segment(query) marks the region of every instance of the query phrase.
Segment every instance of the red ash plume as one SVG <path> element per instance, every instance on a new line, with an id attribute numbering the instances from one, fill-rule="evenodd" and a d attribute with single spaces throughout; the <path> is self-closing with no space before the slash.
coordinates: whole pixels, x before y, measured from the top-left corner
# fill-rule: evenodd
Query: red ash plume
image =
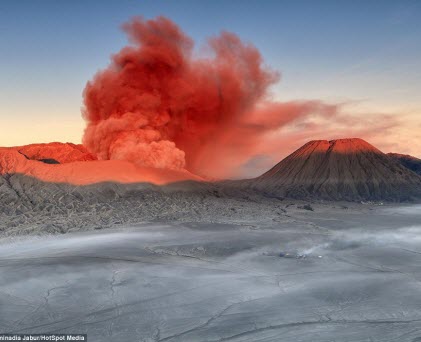
<path id="1" fill-rule="evenodd" d="M 272 103 L 268 101 L 268 88 L 279 79 L 279 75 L 265 68 L 259 51 L 252 45 L 243 43 L 236 35 L 225 32 L 209 41 L 211 58 L 193 58 L 193 41 L 172 22 L 162 16 L 152 20 L 135 19 L 123 26 L 132 43 L 112 57 L 111 63 L 108 68 L 98 73 L 87 85 L 84 92 L 84 116 L 87 122 L 83 142 L 87 149 L 101 160 L 114 159 L 126 160 L 142 166 L 177 170 L 185 168 L 194 173 L 221 176 L 242 163 L 251 155 L 265 134 L 302 117 L 315 113 L 332 115 L 337 108 L 317 102 Z"/>

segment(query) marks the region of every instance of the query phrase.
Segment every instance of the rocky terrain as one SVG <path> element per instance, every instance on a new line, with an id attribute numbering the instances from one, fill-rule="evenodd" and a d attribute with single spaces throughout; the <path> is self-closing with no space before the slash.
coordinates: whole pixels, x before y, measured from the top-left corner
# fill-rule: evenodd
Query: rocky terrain
<path id="1" fill-rule="evenodd" d="M 159 186 L 148 183 L 125 184 L 112 182 L 80 186 L 61 183 L 42 182 L 35 178 L 19 174 L 0 176 L 0 231 L 5 235 L 14 235 L 48 233 L 59 233 L 108 227 L 118 224 L 143 221 L 186 221 L 225 222 L 237 218 L 246 221 L 257 215 L 268 215 L 275 218 L 284 213 L 279 206 L 280 200 L 268 198 L 250 191 L 241 191 L 214 184 L 190 181 L 175 183 L 165 186 Z"/>
<path id="2" fill-rule="evenodd" d="M 293 199 L 303 201 L 296 205 L 305 210 L 312 210 L 310 202 L 319 203 L 325 200 L 359 202 L 406 202 L 419 200 L 421 193 L 421 177 L 361 139 L 344 139 L 332 141 L 312 141 L 289 156 L 263 175 L 250 180 L 215 182 L 207 182 L 187 172 L 140 168 L 128 162 L 117 160 L 100 161 L 91 159 L 83 147 L 71 144 L 30 145 L 25 147 L 0 149 L 0 234 L 9 236 L 26 234 L 55 233 L 93 229 L 146 221 L 181 221 L 210 222 L 227 223 L 237 219 L 246 222 L 257 216 L 265 215 L 275 221 L 285 216 L 285 204 Z"/>
<path id="3" fill-rule="evenodd" d="M 311 203 L 321 203 L 325 200 L 339 200 L 355 202 L 404 202 L 418 199 L 421 192 L 421 177 L 412 172 L 364 141 L 356 139 L 330 141 L 316 141 L 308 143 L 263 175 L 255 179 L 239 181 L 207 182 L 187 172 L 141 168 L 128 162 L 116 160 L 104 161 L 69 161 L 69 157 L 64 151 L 70 148 L 71 158 L 82 159 L 87 157 L 86 151 L 75 145 L 48 145 L 46 151 L 39 151 L 39 146 L 0 149 L 0 234 L 10 236 L 26 234 L 59 233 L 108 227 L 135 222 L 154 221 L 168 222 L 179 221 L 211 222 L 226 223 L 235 220 L 246 222 L 263 215 L 275 221 L 285 219 L 286 213 L 285 205 L 290 202 L 304 210 L 312 210 Z"/>

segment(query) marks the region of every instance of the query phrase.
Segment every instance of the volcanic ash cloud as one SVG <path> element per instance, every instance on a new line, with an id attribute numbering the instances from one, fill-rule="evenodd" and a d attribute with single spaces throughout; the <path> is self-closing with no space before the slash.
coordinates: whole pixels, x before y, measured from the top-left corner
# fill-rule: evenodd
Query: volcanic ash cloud
<path id="1" fill-rule="evenodd" d="M 195 173 L 221 176 L 225 171 L 237 167 L 248 159 L 265 134 L 303 116 L 315 112 L 332 112 L 334 108 L 315 102 L 274 103 L 267 100 L 268 88 L 279 79 L 278 74 L 265 68 L 259 51 L 253 45 L 245 44 L 234 34 L 224 32 L 208 41 L 209 58 L 193 58 L 193 41 L 167 18 L 159 17 L 153 20 L 135 19 L 123 26 L 131 43 L 112 57 L 110 65 L 95 76 L 87 85 L 84 92 L 84 117 L 88 123 L 82 140 L 88 150 L 100 159 L 122 159 L 143 166 L 168 169 L 187 169 Z"/>

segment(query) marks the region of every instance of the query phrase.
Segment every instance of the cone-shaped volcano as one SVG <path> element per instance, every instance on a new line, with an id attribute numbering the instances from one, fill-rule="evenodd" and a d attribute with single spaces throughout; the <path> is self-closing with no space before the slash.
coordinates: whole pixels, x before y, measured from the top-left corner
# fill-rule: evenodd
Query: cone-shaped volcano
<path id="1" fill-rule="evenodd" d="M 382 200 L 403 201 L 421 197 L 421 177 L 412 172 L 373 146 L 361 139 L 354 138 L 352 139 L 342 139 L 329 141 L 325 140 L 311 141 L 306 144 L 283 160 L 266 173 L 252 181 L 253 187 L 258 188 L 266 192 L 282 196 L 298 198 L 317 198 L 333 200 Z"/>

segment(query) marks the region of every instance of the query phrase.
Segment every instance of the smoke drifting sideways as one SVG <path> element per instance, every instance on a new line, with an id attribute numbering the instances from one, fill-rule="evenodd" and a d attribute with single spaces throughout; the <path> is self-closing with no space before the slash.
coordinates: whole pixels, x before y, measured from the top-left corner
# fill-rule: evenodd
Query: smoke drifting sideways
<path id="1" fill-rule="evenodd" d="M 84 102 L 83 115 L 87 123 L 83 139 L 85 147 L 100 160 L 116 159 L 129 161 L 138 165 L 156 168 L 178 170 L 184 169 L 203 176 L 223 178 L 234 174 L 236 169 L 252 157 L 269 133 L 304 117 L 314 114 L 328 116 L 335 115 L 336 107 L 316 101 L 302 101 L 283 103 L 270 101 L 269 87 L 279 81 L 279 74 L 265 67 L 260 53 L 253 45 L 244 43 L 235 34 L 224 32 L 208 41 L 209 57 L 195 58 L 193 54 L 194 42 L 175 24 L 164 16 L 151 20 L 136 18 L 122 26 L 130 39 L 130 44 L 112 56 L 110 66 L 99 72 L 88 82 L 84 91 Z"/>

